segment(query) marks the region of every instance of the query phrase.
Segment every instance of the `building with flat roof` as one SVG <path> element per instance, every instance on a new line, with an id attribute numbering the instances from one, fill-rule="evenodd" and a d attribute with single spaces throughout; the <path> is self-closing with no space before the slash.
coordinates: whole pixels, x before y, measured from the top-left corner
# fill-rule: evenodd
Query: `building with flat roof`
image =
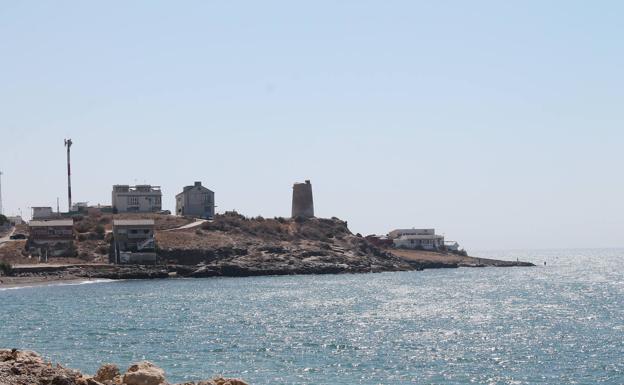
<path id="1" fill-rule="evenodd" d="M 29 236 L 27 246 L 33 255 L 38 255 L 46 259 L 49 257 L 74 256 L 76 251 L 73 246 L 74 236 L 74 224 L 72 219 L 63 219 L 61 220 L 33 220 L 29 222 Z"/>
<path id="2" fill-rule="evenodd" d="M 176 195 L 176 215 L 187 216 L 210 219 L 214 218 L 215 212 L 215 207 L 214 192 L 211 190 L 203 186 L 200 181 L 196 181 L 193 185 L 184 187 L 182 192 Z"/>
<path id="3" fill-rule="evenodd" d="M 144 264 L 155 264 L 157 260 L 155 236 L 155 222 L 151 219 L 138 219 L 134 220 L 114 220 L 112 232 L 113 234 L 113 248 L 111 256 L 111 262 L 115 263 Z"/>
<path id="4" fill-rule="evenodd" d="M 112 204 L 114 212 L 157 212 L 162 210 L 162 194 L 160 186 L 144 185 L 138 185 L 134 186 L 126 185 L 114 185 L 112 193 Z"/>
<path id="5" fill-rule="evenodd" d="M 436 250 L 442 248 L 444 245 L 444 236 L 435 234 L 435 229 L 429 229 L 399 229 L 391 231 L 388 235 L 388 238 L 392 239 L 394 247 L 400 248 L 413 249 Z"/>
<path id="6" fill-rule="evenodd" d="M 8 216 L 7 218 L 11 226 L 13 226 L 20 225 L 24 223 L 24 221 L 21 216 Z"/>
<path id="7" fill-rule="evenodd" d="M 64 240 L 69 241 L 74 239 L 73 224 L 73 219 L 63 219 L 61 220 L 44 220 L 46 221 L 33 220 L 29 222 L 30 239 L 34 241 L 55 241 Z"/>

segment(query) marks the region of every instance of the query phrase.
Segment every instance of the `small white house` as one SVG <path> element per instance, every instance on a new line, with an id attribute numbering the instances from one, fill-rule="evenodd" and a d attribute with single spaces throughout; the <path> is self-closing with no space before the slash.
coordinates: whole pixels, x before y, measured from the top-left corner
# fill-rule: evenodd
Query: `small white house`
<path id="1" fill-rule="evenodd" d="M 10 224 L 10 225 L 14 226 L 23 224 L 24 222 L 21 216 L 8 216 L 7 218 Z"/>
<path id="2" fill-rule="evenodd" d="M 388 235 L 388 237 L 393 240 L 394 246 L 398 248 L 415 249 L 436 250 L 444 246 L 444 236 L 435 234 L 435 229 L 398 229 L 391 231 Z"/>

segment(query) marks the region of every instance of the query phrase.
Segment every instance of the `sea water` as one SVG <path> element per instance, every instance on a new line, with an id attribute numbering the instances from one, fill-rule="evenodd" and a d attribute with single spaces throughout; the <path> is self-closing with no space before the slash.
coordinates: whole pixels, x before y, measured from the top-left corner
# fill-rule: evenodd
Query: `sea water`
<path id="1" fill-rule="evenodd" d="M 36 350 L 55 362 L 93 374 L 103 362 L 117 362 L 123 369 L 133 362 L 146 359 L 165 369 L 171 383 L 203 379 L 219 374 L 243 378 L 252 384 L 624 384 L 624 250 L 553 250 L 549 251 L 482 253 L 478 256 L 528 260 L 539 266 L 531 268 L 464 268 L 376 274 L 127 281 L 0 290 L 0 347 Z"/>

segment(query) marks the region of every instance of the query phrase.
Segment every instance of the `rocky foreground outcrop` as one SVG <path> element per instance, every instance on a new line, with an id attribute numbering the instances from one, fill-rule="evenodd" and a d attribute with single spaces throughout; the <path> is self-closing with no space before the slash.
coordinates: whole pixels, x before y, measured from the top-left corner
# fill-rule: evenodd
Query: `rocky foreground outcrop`
<path id="1" fill-rule="evenodd" d="M 169 385 L 162 369 L 147 361 L 140 362 L 130 366 L 126 372 L 122 374 L 116 365 L 108 364 L 102 366 L 94 376 L 85 375 L 77 371 L 47 362 L 39 355 L 33 351 L 6 350 L 0 349 L 0 385 Z M 216 378 L 211 380 L 184 383 L 178 385 L 248 385 L 244 381 L 237 379 Z"/>

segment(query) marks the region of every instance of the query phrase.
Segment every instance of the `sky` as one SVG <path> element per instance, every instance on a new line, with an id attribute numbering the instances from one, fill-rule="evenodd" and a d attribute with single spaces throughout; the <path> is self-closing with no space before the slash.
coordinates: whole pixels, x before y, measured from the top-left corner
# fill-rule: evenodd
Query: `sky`
<path id="1" fill-rule="evenodd" d="M 4 213 L 29 215 L 31 206 L 55 206 L 59 196 L 62 210 L 67 208 L 64 138 L 72 138 L 73 201 L 110 204 L 112 184 L 146 183 L 163 186 L 163 208 L 174 211 L 174 195 L 197 180 L 216 192 L 217 213 L 232 209 L 249 216 L 290 216 L 292 184 L 309 179 L 313 185 L 316 216 L 346 219 L 352 232 L 384 234 L 395 228 L 430 227 L 470 249 L 624 247 L 624 181 L 621 170 L 624 159 L 624 3 L 617 1 L 306 1 L 44 1 L 0 0 L 0 165 Z"/>

